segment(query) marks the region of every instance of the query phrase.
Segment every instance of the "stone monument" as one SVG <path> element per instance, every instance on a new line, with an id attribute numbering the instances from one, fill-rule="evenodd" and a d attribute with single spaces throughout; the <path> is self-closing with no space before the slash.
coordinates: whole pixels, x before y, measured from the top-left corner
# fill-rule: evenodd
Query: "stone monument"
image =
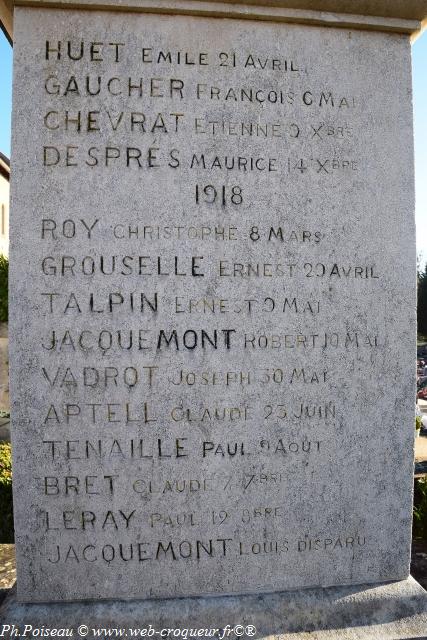
<path id="1" fill-rule="evenodd" d="M 310 588 L 317 590 L 255 599 L 231 598 L 235 612 L 253 602 L 317 602 L 327 586 L 344 595 L 372 593 L 414 601 L 412 633 L 427 624 L 425 592 L 409 581 L 413 471 L 415 318 L 415 253 L 410 38 L 427 12 L 426 2 L 397 3 L 287 2 L 253 4 L 142 0 L 111 3 L 33 0 L 16 3 L 14 19 L 14 92 L 11 233 L 11 386 L 18 600 L 23 603 L 254 594 Z M 204 600 L 193 606 L 214 622 L 214 601 Z M 131 605 L 122 604 L 117 617 L 129 620 Z M 29 619 L 34 607 L 15 604 Z"/>

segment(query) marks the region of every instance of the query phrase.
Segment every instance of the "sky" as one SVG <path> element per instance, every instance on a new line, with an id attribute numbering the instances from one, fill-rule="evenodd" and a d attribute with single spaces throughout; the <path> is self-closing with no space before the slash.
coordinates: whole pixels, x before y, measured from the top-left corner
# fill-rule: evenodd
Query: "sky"
<path id="1" fill-rule="evenodd" d="M 416 203 L 417 251 L 421 256 L 421 263 L 427 262 L 427 31 L 415 41 L 412 48 L 413 70 L 414 131 L 415 141 L 415 169 Z M 12 71 L 12 49 L 0 30 L 0 151 L 10 157 L 10 123 L 11 101 Z"/>
<path id="2" fill-rule="evenodd" d="M 414 122 L 415 154 L 415 171 L 416 205 L 417 245 L 417 251 L 422 254 L 424 263 L 427 259 L 427 30 L 414 43 L 412 49 L 413 84 Z"/>

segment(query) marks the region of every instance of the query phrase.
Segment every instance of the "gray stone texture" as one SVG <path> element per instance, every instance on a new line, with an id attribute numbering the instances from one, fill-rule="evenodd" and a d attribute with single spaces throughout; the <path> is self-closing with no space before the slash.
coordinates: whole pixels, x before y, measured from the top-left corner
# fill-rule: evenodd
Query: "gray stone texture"
<path id="1" fill-rule="evenodd" d="M 84 8 L 117 11 L 130 11 L 142 13 L 195 16 L 281 22 L 311 25 L 392 32 L 410 34 L 412 38 L 418 37 L 422 30 L 422 22 L 427 13 L 427 0 L 400 0 L 371 2 L 333 0 L 330 2 L 326 0 L 252 0 L 248 3 L 244 0 L 226 0 L 222 2 L 206 0 L 123 0 L 119 4 L 112 0 L 85 0 L 77 6 L 74 0 L 16 0 L 15 6 L 74 8 Z M 0 12 L 10 36 L 13 17 L 9 8 L 0 3 Z"/>
<path id="2" fill-rule="evenodd" d="M 2 622 L 11 628 L 2 634 L 9 640 L 14 629 L 22 632 L 27 628 L 27 637 L 36 637 L 35 629 L 73 629 L 74 637 L 83 636 L 81 625 L 87 628 L 87 638 L 98 637 L 102 629 L 109 629 L 114 636 L 116 630 L 122 630 L 131 638 L 131 630 L 154 629 L 154 637 L 170 632 L 168 637 L 177 637 L 176 630 L 181 630 L 180 638 L 195 637 L 194 632 L 201 632 L 198 637 L 256 638 L 273 637 L 284 640 L 425 640 L 427 636 L 427 593 L 411 578 L 396 583 L 312 589 L 282 593 L 227 597 L 131 602 L 65 603 L 44 605 L 18 603 L 14 591 L 9 595 L 0 611 Z"/>
<path id="3" fill-rule="evenodd" d="M 10 341 L 18 595 L 20 601 L 119 599 L 245 593 L 406 579 L 409 565 L 414 426 L 415 249 L 410 48 L 407 36 L 233 20 L 17 8 L 15 18 Z"/>

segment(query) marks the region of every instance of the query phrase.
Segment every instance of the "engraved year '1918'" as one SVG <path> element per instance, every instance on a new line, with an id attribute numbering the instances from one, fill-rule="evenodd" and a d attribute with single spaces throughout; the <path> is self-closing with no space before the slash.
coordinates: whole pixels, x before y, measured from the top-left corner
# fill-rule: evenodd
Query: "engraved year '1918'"
<path id="1" fill-rule="evenodd" d="M 195 200 L 197 204 L 204 203 L 211 204 L 220 202 L 221 206 L 225 206 L 230 203 L 234 205 L 238 205 L 242 204 L 243 200 L 242 188 L 239 186 L 235 186 L 228 188 L 224 185 L 220 187 L 216 187 L 212 185 L 208 185 L 204 186 L 196 184 L 195 193 Z"/>

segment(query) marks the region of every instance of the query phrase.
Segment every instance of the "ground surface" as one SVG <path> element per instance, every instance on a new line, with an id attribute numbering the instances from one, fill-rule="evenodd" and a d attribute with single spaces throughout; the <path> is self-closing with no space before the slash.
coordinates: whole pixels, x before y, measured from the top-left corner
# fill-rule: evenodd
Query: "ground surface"
<path id="1" fill-rule="evenodd" d="M 423 588 L 427 590 L 427 541 L 413 541 L 412 550 L 411 575 L 420 583 Z"/>
<path id="2" fill-rule="evenodd" d="M 10 544 L 0 545 L 0 601 L 2 600 L 7 590 L 12 586 L 16 579 L 15 558 L 14 545 Z"/>

